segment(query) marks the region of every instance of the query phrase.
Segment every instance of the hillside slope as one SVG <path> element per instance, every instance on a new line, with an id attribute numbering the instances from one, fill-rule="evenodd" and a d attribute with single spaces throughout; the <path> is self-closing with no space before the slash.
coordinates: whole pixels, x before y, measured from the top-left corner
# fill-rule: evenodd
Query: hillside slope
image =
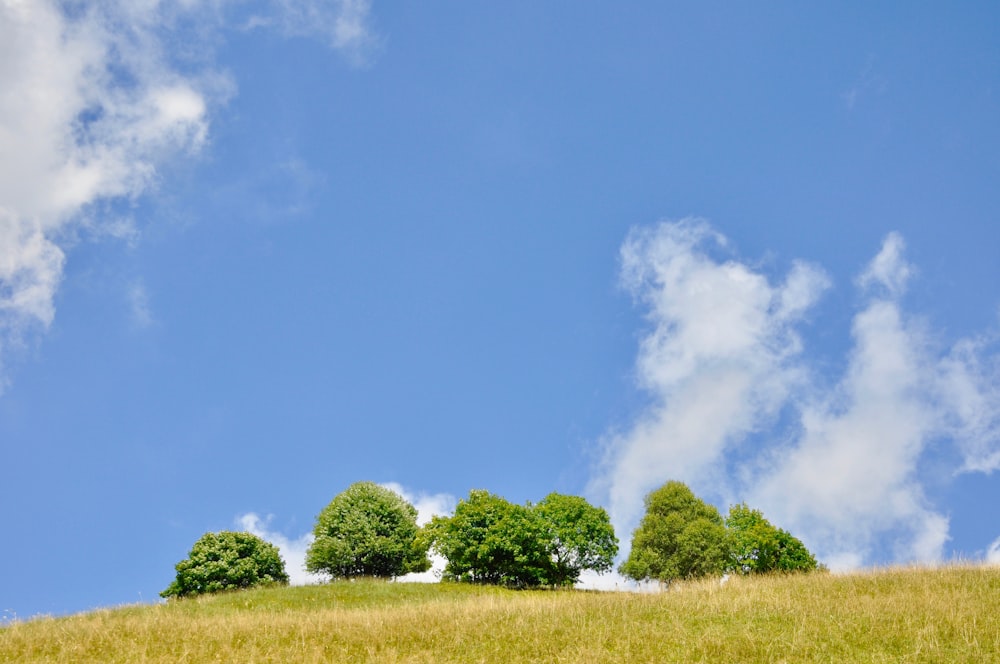
<path id="1" fill-rule="evenodd" d="M 966 566 L 935 569 L 896 569 L 854 574 L 735 579 L 723 586 L 713 580 L 687 584 L 656 594 L 567 591 L 516 591 L 451 584 L 397 584 L 373 581 L 343 582 L 322 586 L 264 589 L 150 606 L 131 606 L 56 619 L 40 618 L 0 628 L 0 662 L 332 662 L 355 661 L 404 662 L 879 662 L 883 661 L 1000 662 L 1000 568 Z"/>

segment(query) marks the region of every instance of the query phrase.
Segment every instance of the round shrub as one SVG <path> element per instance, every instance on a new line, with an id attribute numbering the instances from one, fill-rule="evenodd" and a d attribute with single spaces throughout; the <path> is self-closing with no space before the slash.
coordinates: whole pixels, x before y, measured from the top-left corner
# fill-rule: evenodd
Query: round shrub
<path id="1" fill-rule="evenodd" d="M 193 546 L 187 559 L 176 564 L 176 578 L 160 595 L 165 598 L 190 596 L 233 589 L 241 589 L 270 584 L 287 584 L 289 579 L 277 547 L 250 533 L 244 532 L 224 531 L 216 533 L 206 533 Z"/>
<path id="2" fill-rule="evenodd" d="M 318 515 L 314 531 L 314 540 L 307 552 L 306 565 L 307 571 L 329 575 L 332 579 L 363 577 L 391 578 L 411 572 L 426 571 L 430 566 L 426 545 L 418 537 L 417 510 L 397 493 L 371 482 L 357 482 L 335 497 Z"/>

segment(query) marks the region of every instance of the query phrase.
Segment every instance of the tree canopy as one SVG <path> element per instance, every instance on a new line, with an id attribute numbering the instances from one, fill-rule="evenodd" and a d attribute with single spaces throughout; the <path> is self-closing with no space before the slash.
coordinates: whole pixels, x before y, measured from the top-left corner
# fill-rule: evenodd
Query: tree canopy
<path id="1" fill-rule="evenodd" d="M 610 569 L 617 551 L 617 540 L 605 511 L 590 505 L 582 498 L 552 494 L 537 505 L 517 505 L 484 490 L 472 490 L 467 499 L 460 501 L 452 517 L 436 517 L 428 527 L 428 537 L 436 551 L 447 559 L 444 576 L 453 580 L 521 587 L 548 585 L 573 585 L 584 568 L 602 572 Z"/>
<path id="2" fill-rule="evenodd" d="M 188 596 L 269 584 L 287 584 L 289 580 L 284 564 L 277 547 L 250 533 L 244 532 L 225 531 L 216 533 L 207 533 L 196 541 L 187 558 L 175 566 L 176 578 L 160 595 L 165 598 Z"/>
<path id="3" fill-rule="evenodd" d="M 526 508 L 483 490 L 472 490 L 468 498 L 460 501 L 451 517 L 435 517 L 428 526 L 429 535 L 435 550 L 447 559 L 444 576 L 453 580 L 513 586 L 538 586 L 547 580 L 549 564 L 548 554 L 541 544 L 544 526 L 540 519 Z"/>
<path id="4" fill-rule="evenodd" d="M 745 574 L 774 572 L 810 571 L 819 568 L 815 558 L 806 548 L 802 542 L 786 531 L 775 527 L 767 520 L 759 510 L 751 509 L 745 503 L 732 506 L 725 522 L 730 535 L 730 566 L 733 571 Z"/>
<path id="5" fill-rule="evenodd" d="M 417 510 L 397 493 L 371 482 L 354 483 L 331 501 L 318 515 L 314 529 L 314 540 L 307 551 L 306 567 L 309 572 L 329 574 L 332 578 L 373 577 L 390 578 L 411 572 L 426 571 L 430 566 L 426 547 L 418 537 Z"/>
<path id="6" fill-rule="evenodd" d="M 372 577 L 389 578 L 430 569 L 428 553 L 431 548 L 446 559 L 444 579 L 516 587 L 573 586 L 584 570 L 611 571 L 619 544 L 606 510 L 591 505 L 583 497 L 551 493 L 538 503 L 515 504 L 485 490 L 472 490 L 449 517 L 437 516 L 423 529 L 417 525 L 417 509 L 396 492 L 371 482 L 356 482 L 339 494 L 317 515 L 313 541 L 306 554 L 306 570 L 335 578 Z M 731 507 L 725 520 L 714 506 L 700 499 L 683 483 L 672 480 L 645 496 L 645 515 L 634 533 L 629 557 L 618 568 L 623 575 L 636 580 L 672 581 L 728 572 L 750 574 L 815 570 L 821 567 L 799 539 L 771 524 L 761 512 L 742 503 Z M 182 596 L 289 581 L 277 547 L 247 532 L 205 533 L 194 545 L 188 558 L 176 564 L 177 578 L 160 594 L 164 597 Z"/>
<path id="7" fill-rule="evenodd" d="M 647 495 L 645 516 L 634 534 L 630 555 L 620 568 L 621 574 L 637 580 L 655 579 L 664 582 L 727 572 L 747 574 L 816 570 L 819 566 L 815 558 L 799 540 L 786 531 L 774 527 L 759 511 L 742 504 L 731 506 L 729 514 L 724 521 L 716 508 L 700 499 L 682 482 L 671 481 Z"/>
<path id="8" fill-rule="evenodd" d="M 723 519 L 715 507 L 701 500 L 683 483 L 672 480 L 645 497 L 646 512 L 639 526 L 634 533 L 629 557 L 619 568 L 623 575 L 637 580 L 656 579 L 665 582 L 724 572 L 728 556 L 727 535 Z"/>
<path id="9" fill-rule="evenodd" d="M 606 510 L 591 505 L 582 497 L 551 493 L 533 508 L 541 518 L 546 532 L 547 548 L 554 568 L 551 580 L 554 585 L 572 585 L 576 583 L 582 571 L 588 569 L 601 573 L 611 571 L 618 548 L 618 542 Z"/>

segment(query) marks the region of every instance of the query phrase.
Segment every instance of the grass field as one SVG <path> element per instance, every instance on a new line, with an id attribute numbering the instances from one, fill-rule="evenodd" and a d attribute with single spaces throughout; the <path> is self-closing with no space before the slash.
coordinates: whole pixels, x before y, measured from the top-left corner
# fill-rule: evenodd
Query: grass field
<path id="1" fill-rule="evenodd" d="M 935 569 L 893 569 L 850 575 L 821 574 L 763 578 L 735 578 L 722 587 L 717 581 L 688 583 L 659 594 L 570 591 L 514 591 L 454 584 L 398 584 L 374 581 L 340 582 L 322 586 L 264 589 L 168 603 L 103 610 L 58 619 L 38 618 L 0 628 L 0 662 L 21 662 L 525 662 L 1000 662 L 1000 567 L 958 566 Z"/>

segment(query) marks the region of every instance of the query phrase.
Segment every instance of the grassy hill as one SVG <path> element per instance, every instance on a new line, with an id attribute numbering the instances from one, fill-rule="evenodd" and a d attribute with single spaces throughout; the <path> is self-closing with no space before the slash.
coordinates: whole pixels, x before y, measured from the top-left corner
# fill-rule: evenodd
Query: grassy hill
<path id="1" fill-rule="evenodd" d="M 341 582 L 323 586 L 263 589 L 149 606 L 131 606 L 55 619 L 40 618 L 0 628 L 0 662 L 506 662 L 1000 662 L 1000 567 L 963 566 L 937 569 L 895 569 L 856 574 L 734 579 L 722 587 L 717 581 L 691 582 L 657 594 L 568 591 L 517 591 L 452 584 L 397 584 L 373 581 Z"/>

